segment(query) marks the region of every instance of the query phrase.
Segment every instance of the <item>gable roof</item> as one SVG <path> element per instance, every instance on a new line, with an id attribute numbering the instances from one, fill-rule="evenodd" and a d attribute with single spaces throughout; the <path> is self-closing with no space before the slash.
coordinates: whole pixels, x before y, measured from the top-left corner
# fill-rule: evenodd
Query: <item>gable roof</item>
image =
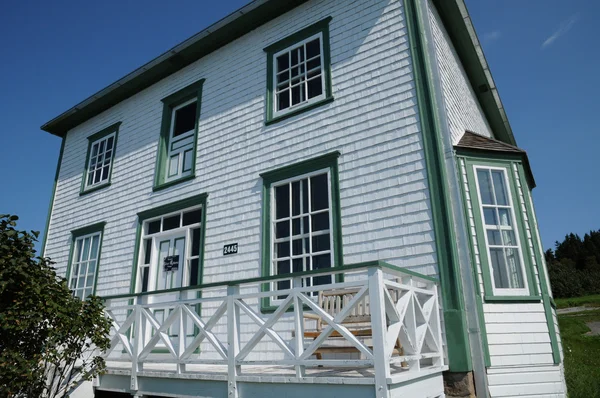
<path id="1" fill-rule="evenodd" d="M 71 129 L 212 52 L 279 16 L 308 1 L 308 0 L 255 0 L 186 40 L 110 85 L 94 94 L 41 126 L 41 129 L 55 135 L 62 137 Z M 463 0 L 432 0 L 438 10 L 483 109 L 496 137 L 505 142 L 516 145 L 508 120 Z"/>

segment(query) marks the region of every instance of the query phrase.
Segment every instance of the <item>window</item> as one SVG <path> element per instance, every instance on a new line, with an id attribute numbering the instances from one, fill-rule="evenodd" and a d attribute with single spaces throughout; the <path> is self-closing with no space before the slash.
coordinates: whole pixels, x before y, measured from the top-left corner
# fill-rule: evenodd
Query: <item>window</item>
<path id="1" fill-rule="evenodd" d="M 99 223 L 72 232 L 73 241 L 67 275 L 69 286 L 75 296 L 83 300 L 95 292 L 103 233 L 104 223 Z"/>
<path id="2" fill-rule="evenodd" d="M 176 288 L 201 284 L 202 275 L 203 241 L 206 195 L 202 194 L 138 214 L 139 222 L 140 245 L 137 250 L 138 254 L 135 275 L 135 292 L 143 292 Z"/>
<path id="3" fill-rule="evenodd" d="M 108 127 L 88 138 L 88 149 L 82 183 L 81 195 L 109 185 L 112 172 L 116 148 L 118 131 L 120 122 Z"/>
<path id="4" fill-rule="evenodd" d="M 462 158 L 467 179 L 468 194 L 472 207 L 468 212 L 472 212 L 472 222 L 476 235 L 477 251 L 484 284 L 485 301 L 508 301 L 539 300 L 538 289 L 534 276 L 534 265 L 531 261 L 531 255 L 524 228 L 525 222 L 518 198 L 521 188 L 517 185 L 512 167 L 513 163 L 509 161 L 480 159 L 476 158 Z"/>
<path id="5" fill-rule="evenodd" d="M 201 91 L 204 80 L 200 80 L 162 100 L 164 104 L 163 109 L 163 119 L 160 139 L 154 190 L 165 188 L 179 182 L 185 181 L 194 177 L 198 126 L 200 114 Z"/>
<path id="6" fill-rule="evenodd" d="M 263 253 L 263 276 L 284 274 L 331 268 L 342 264 L 340 219 L 339 206 L 339 186 L 337 174 L 337 161 L 339 151 L 324 156 L 280 169 L 262 174 L 264 186 L 263 221 L 264 230 Z M 307 277 L 302 281 L 308 286 L 331 283 L 335 280 L 330 276 Z M 278 290 L 291 288 L 291 280 L 283 280 L 271 284 L 265 288 Z"/>
<path id="7" fill-rule="evenodd" d="M 518 232 L 515 226 L 514 208 L 510 196 L 510 190 L 506 173 L 506 169 L 500 168 L 479 167 L 475 166 L 475 172 L 478 190 L 478 195 L 487 251 L 494 290 L 498 292 L 511 289 L 513 294 L 527 294 L 525 281 L 521 246 L 518 240 Z"/>
<path id="8" fill-rule="evenodd" d="M 328 102 L 332 100 L 328 27 L 331 18 L 327 18 L 292 35 L 266 48 L 268 62 L 267 115 L 267 123 L 269 123 Z"/>

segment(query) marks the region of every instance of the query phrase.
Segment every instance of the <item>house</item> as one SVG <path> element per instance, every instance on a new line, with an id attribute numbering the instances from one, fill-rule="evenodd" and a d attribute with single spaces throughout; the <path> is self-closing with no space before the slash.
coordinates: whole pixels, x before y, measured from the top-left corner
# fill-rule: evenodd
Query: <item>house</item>
<path id="1" fill-rule="evenodd" d="M 43 125 L 42 129 L 63 139 L 42 253 L 53 259 L 77 296 L 83 298 L 92 293 L 103 297 L 114 325 L 107 372 L 85 388 L 99 396 L 303 397 L 312 394 L 331 397 L 553 396 L 566 397 L 559 331 L 531 194 L 535 184 L 526 153 L 518 147 L 463 0 L 255 0 Z M 347 321 L 354 317 L 363 319 L 354 326 Z"/>

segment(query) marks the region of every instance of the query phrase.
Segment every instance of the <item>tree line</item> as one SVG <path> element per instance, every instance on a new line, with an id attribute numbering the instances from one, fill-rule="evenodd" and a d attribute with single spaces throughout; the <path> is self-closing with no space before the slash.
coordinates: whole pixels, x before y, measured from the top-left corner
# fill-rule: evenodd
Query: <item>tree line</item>
<path id="1" fill-rule="evenodd" d="M 549 249 L 544 253 L 554 297 L 561 298 L 567 298 L 595 294 L 600 294 L 600 230 L 585 233 L 582 239 L 578 234 L 569 233 L 562 242 L 555 242 L 555 250 Z"/>

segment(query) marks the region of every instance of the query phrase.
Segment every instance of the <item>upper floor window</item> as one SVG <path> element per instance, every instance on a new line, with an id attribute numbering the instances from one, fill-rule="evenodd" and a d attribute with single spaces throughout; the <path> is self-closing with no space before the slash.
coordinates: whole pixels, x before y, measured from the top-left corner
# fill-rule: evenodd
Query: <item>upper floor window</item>
<path id="1" fill-rule="evenodd" d="M 72 232 L 73 239 L 70 258 L 67 275 L 69 286 L 75 296 L 83 300 L 95 292 L 103 233 L 105 223 L 99 223 L 73 231 Z"/>
<path id="2" fill-rule="evenodd" d="M 109 185 L 113 166 L 116 148 L 118 131 L 120 122 L 108 127 L 88 138 L 88 150 L 82 184 L 81 194 L 87 193 L 92 191 Z"/>
<path id="3" fill-rule="evenodd" d="M 200 115 L 201 91 L 204 80 L 203 79 L 163 99 L 163 118 L 158 153 L 154 190 L 161 189 L 194 177 L 195 169 L 198 124 Z"/>
<path id="4" fill-rule="evenodd" d="M 331 18 L 327 18 L 265 48 L 268 55 L 267 123 L 278 120 L 332 100 L 328 25 Z"/>

